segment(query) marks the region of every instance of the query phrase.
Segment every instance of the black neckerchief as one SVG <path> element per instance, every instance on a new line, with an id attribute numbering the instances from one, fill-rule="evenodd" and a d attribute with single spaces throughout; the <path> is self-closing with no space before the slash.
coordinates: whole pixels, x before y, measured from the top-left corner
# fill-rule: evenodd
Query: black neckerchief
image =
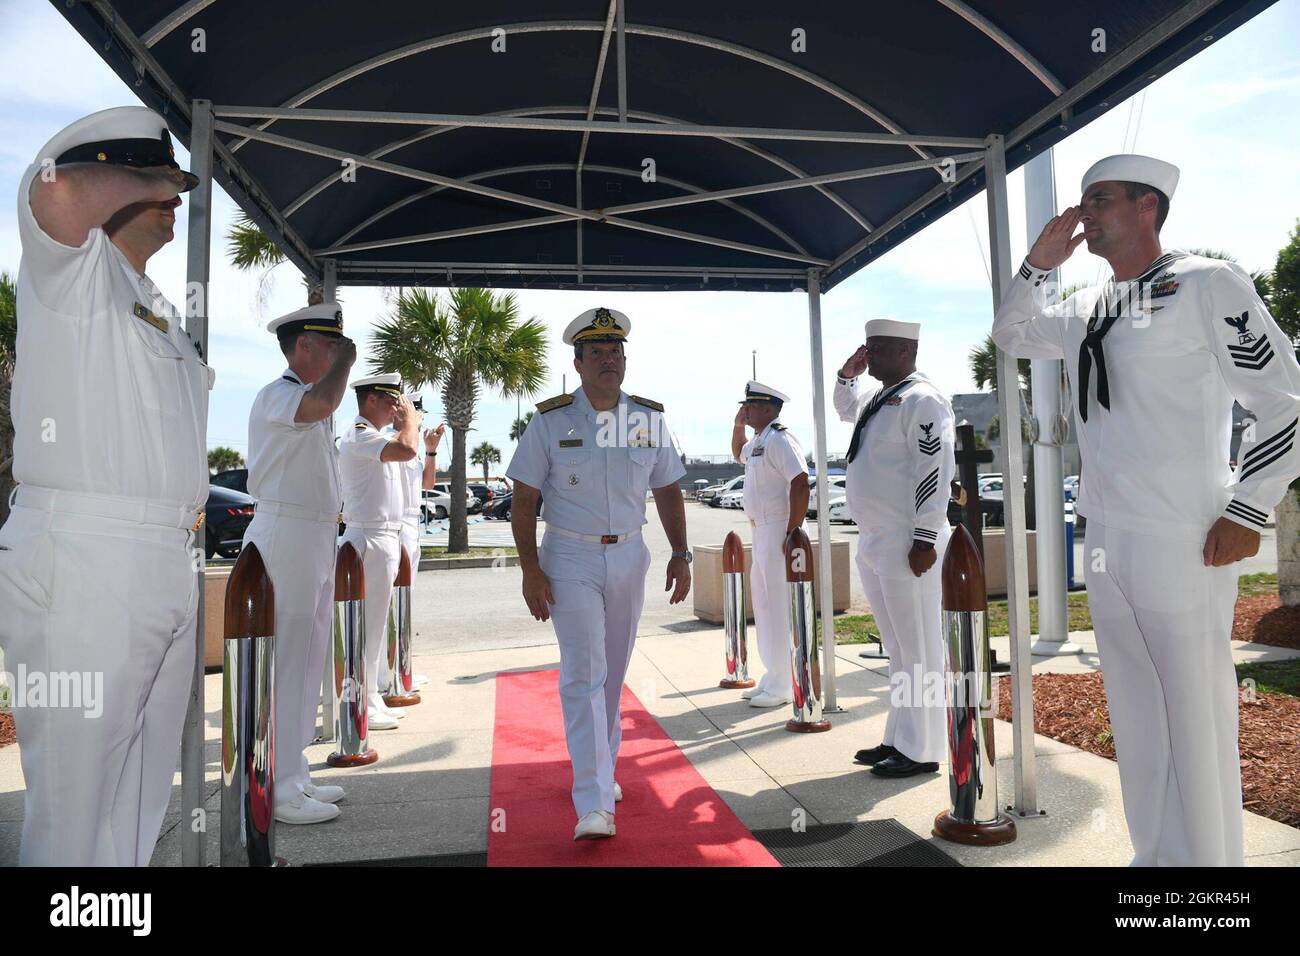
<path id="1" fill-rule="evenodd" d="M 906 386 L 912 384 L 914 380 L 910 376 L 888 388 L 883 388 L 875 395 L 859 417 L 852 436 L 847 457 L 848 462 L 852 462 L 858 452 L 862 434 L 868 421 L 885 402 L 890 398 L 904 390 Z"/>
<path id="2" fill-rule="evenodd" d="M 1113 276 L 1098 299 L 1088 323 L 1087 333 L 1080 345 L 1078 360 L 1078 376 L 1079 386 L 1078 409 L 1081 421 L 1088 421 L 1088 389 L 1093 361 L 1097 366 L 1097 397 L 1099 405 L 1109 411 L 1110 405 L 1108 376 L 1102 340 L 1120 317 L 1133 314 L 1134 304 L 1142 302 L 1145 284 L 1158 272 L 1182 257 L 1182 253 L 1173 252 L 1161 255 L 1138 278 L 1121 283 L 1122 288 L 1115 295 L 1114 303 L 1109 302 L 1115 286 Z"/>

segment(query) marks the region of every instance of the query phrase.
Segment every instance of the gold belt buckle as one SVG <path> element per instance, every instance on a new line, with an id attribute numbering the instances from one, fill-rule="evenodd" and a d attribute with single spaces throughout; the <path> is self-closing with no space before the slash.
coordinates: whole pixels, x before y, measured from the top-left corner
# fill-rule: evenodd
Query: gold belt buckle
<path id="1" fill-rule="evenodd" d="M 343 516 L 341 512 L 337 515 L 336 524 L 341 525 L 343 524 Z"/>
<path id="2" fill-rule="evenodd" d="M 206 519 L 206 511 L 200 511 L 193 525 L 191 530 L 195 532 L 199 531 Z"/>
<path id="3" fill-rule="evenodd" d="M 602 535 L 600 543 L 605 544 L 612 544 L 617 543 L 619 539 L 619 535 Z"/>

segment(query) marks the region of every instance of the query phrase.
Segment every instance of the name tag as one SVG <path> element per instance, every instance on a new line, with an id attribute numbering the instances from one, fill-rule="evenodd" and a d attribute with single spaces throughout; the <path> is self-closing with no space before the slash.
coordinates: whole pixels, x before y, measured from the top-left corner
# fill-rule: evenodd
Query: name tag
<path id="1" fill-rule="evenodd" d="M 583 447 L 583 440 L 579 438 L 580 439 L 561 439 L 558 445 L 562 448 L 568 448 Z"/>
<path id="2" fill-rule="evenodd" d="M 156 315 L 139 303 L 134 304 L 132 311 L 135 316 L 143 320 L 165 334 L 169 331 L 169 322 L 165 319 Z"/>
<path id="3" fill-rule="evenodd" d="M 753 449 L 750 453 L 750 457 L 759 457 L 764 454 L 765 448 L 760 446 L 759 448 Z"/>

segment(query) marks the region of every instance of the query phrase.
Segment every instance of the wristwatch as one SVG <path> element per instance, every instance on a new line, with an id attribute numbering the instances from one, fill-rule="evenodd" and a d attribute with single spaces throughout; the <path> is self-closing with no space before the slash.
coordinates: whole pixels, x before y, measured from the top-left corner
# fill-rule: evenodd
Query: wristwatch
<path id="1" fill-rule="evenodd" d="M 681 558 L 685 560 L 689 566 L 693 561 L 693 556 L 690 550 L 684 551 L 673 551 L 671 556 L 674 558 Z"/>

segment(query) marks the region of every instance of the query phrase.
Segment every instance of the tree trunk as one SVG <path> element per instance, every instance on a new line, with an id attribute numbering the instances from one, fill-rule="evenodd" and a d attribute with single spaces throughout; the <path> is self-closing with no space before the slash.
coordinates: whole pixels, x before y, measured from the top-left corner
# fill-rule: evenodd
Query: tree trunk
<path id="1" fill-rule="evenodd" d="M 1283 606 L 1300 606 L 1300 489 L 1292 487 L 1276 508 L 1276 540 L 1278 556 L 1278 569 L 1280 600 Z"/>
<path id="2" fill-rule="evenodd" d="M 448 549 L 448 553 L 462 553 L 468 550 L 467 504 L 466 497 L 466 445 L 469 430 L 452 424 L 452 461 L 450 486 L 451 494 L 451 505 Z"/>

